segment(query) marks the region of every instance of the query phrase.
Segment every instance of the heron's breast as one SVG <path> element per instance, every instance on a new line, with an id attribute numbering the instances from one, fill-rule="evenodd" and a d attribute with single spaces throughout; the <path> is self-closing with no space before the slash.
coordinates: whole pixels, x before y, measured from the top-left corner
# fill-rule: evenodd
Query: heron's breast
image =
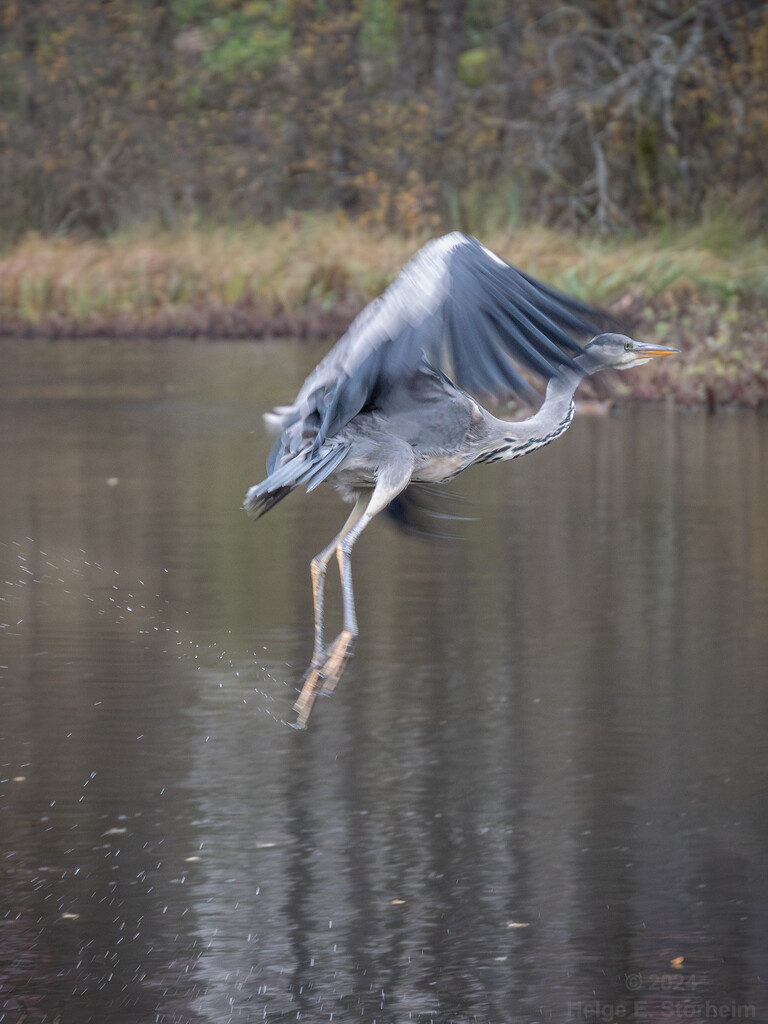
<path id="1" fill-rule="evenodd" d="M 472 458 L 465 453 L 440 453 L 432 455 L 424 454 L 418 456 L 411 479 L 416 482 L 427 482 L 440 483 L 451 479 L 460 473 L 471 464 Z"/>

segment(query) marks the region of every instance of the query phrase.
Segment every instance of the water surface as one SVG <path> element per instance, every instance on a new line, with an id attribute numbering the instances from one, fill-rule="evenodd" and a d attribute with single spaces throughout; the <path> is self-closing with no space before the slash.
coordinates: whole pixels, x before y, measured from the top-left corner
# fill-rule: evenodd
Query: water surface
<path id="1" fill-rule="evenodd" d="M 2 343 L 0 566 L 0 1022 L 376 1021 L 385 1024 L 768 1019 L 765 978 L 768 947 L 766 692 L 768 649 L 768 418 L 752 413 L 706 415 L 651 407 L 577 421 L 557 444 L 515 464 L 477 468 L 455 482 L 474 521 L 458 523 L 456 540 L 422 541 L 375 522 L 355 548 L 354 568 L 361 633 L 358 652 L 333 698 L 318 700 L 306 733 L 291 729 L 291 702 L 312 646 L 308 561 L 338 529 L 347 511 L 330 488 L 293 496 L 255 525 L 238 509 L 246 487 L 260 479 L 269 443 L 261 412 L 291 396 L 322 350 L 296 344 L 40 344 Z"/>

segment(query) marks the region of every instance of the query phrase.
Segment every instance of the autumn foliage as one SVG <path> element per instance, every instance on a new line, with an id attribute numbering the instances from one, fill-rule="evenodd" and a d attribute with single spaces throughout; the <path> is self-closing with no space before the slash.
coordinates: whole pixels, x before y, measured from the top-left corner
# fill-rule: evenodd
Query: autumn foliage
<path id="1" fill-rule="evenodd" d="M 294 210 L 337 210 L 345 217 L 406 232 L 428 232 L 449 224 L 480 232 L 533 217 L 558 225 L 591 225 L 603 230 L 691 220 L 725 206 L 764 226 L 768 200 L 768 7 L 748 0 L 618 0 L 583 0 L 577 3 L 527 0 L 6 0 L 0 11 L 0 231 L 9 240 L 30 229 L 48 233 L 74 230 L 104 235 L 141 222 L 172 228 L 191 223 L 271 222 Z"/>

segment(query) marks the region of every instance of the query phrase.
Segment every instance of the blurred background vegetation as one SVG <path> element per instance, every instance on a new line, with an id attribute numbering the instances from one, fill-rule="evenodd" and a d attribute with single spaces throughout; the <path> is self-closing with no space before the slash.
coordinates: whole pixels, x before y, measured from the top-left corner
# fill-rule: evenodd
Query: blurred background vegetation
<path id="1" fill-rule="evenodd" d="M 768 4 L 754 0 L 75 0 L 3 0 L 0 14 L 0 336 L 258 337 L 339 335 L 357 311 L 384 288 L 424 238 L 455 227 L 477 235 L 500 255 L 579 298 L 611 308 L 629 331 L 683 348 L 686 357 L 620 385 L 630 397 L 757 405 L 768 402 L 768 173 Z"/>
<path id="2" fill-rule="evenodd" d="M 723 215 L 762 231 L 768 222 L 768 4 L 752 0 L 316 0 L 4 0 L 0 16 L 0 237 L 8 244 L 28 232 L 108 235 L 140 224 L 163 228 L 275 222 L 291 211 L 334 211 L 362 226 L 429 235 L 449 225 L 482 234 L 526 221 L 612 233 L 670 227 Z"/>

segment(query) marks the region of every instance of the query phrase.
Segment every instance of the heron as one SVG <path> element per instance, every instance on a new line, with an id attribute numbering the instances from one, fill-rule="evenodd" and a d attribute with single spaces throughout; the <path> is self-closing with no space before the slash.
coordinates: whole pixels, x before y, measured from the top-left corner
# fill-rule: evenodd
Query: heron
<path id="1" fill-rule="evenodd" d="M 425 244 L 381 295 L 362 310 L 344 334 L 307 377 L 292 404 L 276 408 L 264 418 L 280 435 L 267 461 L 267 477 L 247 491 L 243 506 L 252 517 L 263 515 L 300 485 L 310 491 L 327 480 L 353 508 L 337 536 L 311 560 L 315 645 L 294 706 L 297 727 L 305 727 L 318 692 L 332 692 L 353 653 L 358 636 L 350 557 L 355 542 L 376 515 L 403 502 L 416 488 L 448 482 L 472 465 L 517 459 L 550 444 L 568 429 L 574 414 L 574 394 L 582 379 L 606 368 L 622 370 L 680 351 L 671 347 L 640 342 L 620 333 L 600 332 L 606 325 L 615 326 L 605 315 L 561 293 L 507 263 L 474 238 L 455 231 Z M 335 554 L 340 574 L 343 620 L 339 635 L 327 645 L 324 632 L 324 596 L 327 567 Z M 539 407 L 528 418 L 516 421 L 498 418 L 484 406 L 515 396 Z M 544 400 L 529 378 L 545 386 Z"/>

